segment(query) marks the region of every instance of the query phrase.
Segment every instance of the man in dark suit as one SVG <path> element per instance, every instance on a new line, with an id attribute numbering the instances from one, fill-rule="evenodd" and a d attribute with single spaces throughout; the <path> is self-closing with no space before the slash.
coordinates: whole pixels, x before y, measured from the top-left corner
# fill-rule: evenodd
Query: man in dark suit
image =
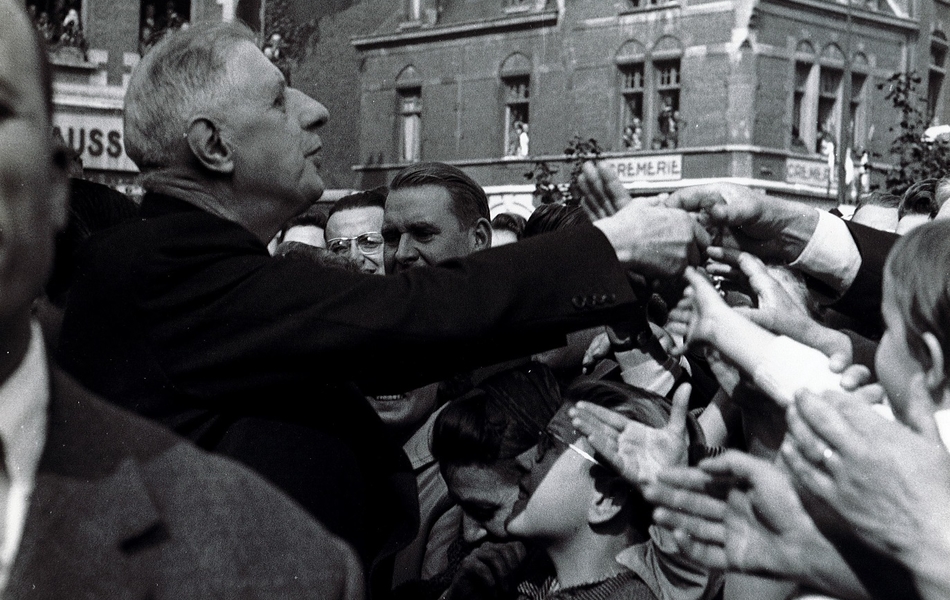
<path id="1" fill-rule="evenodd" d="M 65 154 L 51 148 L 49 132 L 51 117 L 49 66 L 21 4 L 0 0 L 0 183 L 0 541 L 0 595 L 4 598 L 179 598 L 186 597 L 255 598 L 361 598 L 363 586 L 362 571 L 354 552 L 279 492 L 245 468 L 226 459 L 209 455 L 165 430 L 96 399 L 47 360 L 40 327 L 30 314 L 33 301 L 41 292 L 50 268 L 55 233 L 64 225 L 68 191 Z"/>
<path id="2" fill-rule="evenodd" d="M 418 519 L 413 478 L 406 459 L 352 382 L 369 395 L 398 393 L 466 368 L 531 353 L 562 339 L 564 332 L 587 327 L 628 310 L 635 300 L 617 256 L 639 269 L 660 273 L 680 273 L 705 235 L 683 211 L 637 206 L 587 227 L 393 277 L 374 277 L 327 269 L 305 261 L 271 260 L 264 247 L 283 223 L 319 197 L 324 187 L 316 168 L 321 146 L 318 130 L 328 117 L 324 106 L 287 85 L 279 71 L 260 52 L 250 31 L 236 23 L 196 24 L 161 41 L 143 58 L 132 75 L 126 96 L 126 150 L 142 171 L 147 192 L 138 222 L 113 229 L 89 244 L 65 315 L 61 343 L 64 364 L 91 389 L 178 430 L 203 446 L 238 458 L 284 489 L 334 531 L 353 543 L 367 561 L 381 561 L 413 538 Z M 620 185 L 591 167 L 600 187 Z"/>

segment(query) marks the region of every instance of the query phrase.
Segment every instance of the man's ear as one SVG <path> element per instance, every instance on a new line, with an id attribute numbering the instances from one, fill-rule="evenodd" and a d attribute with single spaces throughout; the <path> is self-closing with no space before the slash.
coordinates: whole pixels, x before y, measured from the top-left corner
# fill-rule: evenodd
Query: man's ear
<path id="1" fill-rule="evenodd" d="M 473 251 L 483 250 L 491 247 L 492 239 L 492 231 L 490 221 L 480 217 L 473 228 L 474 244 Z"/>
<path id="2" fill-rule="evenodd" d="M 938 409 L 943 408 L 950 408 L 950 406 L 942 406 L 945 402 L 944 398 L 946 394 L 944 392 L 947 383 L 946 378 L 947 374 L 944 368 L 944 352 L 937 338 L 931 332 L 926 332 L 922 334 L 922 339 L 927 350 L 928 356 L 929 364 L 925 369 L 925 383 L 927 388 Z"/>
<path id="3" fill-rule="evenodd" d="M 593 491 L 588 511 L 588 523 L 593 526 L 608 523 L 622 511 L 630 498 L 630 487 L 617 477 L 609 477 L 597 482 Z"/>
<path id="4" fill-rule="evenodd" d="M 185 139 L 192 154 L 201 165 L 210 170 L 219 173 L 232 173 L 234 169 L 234 156 L 231 144 L 222 136 L 220 128 L 211 120 L 205 117 L 198 117 L 191 121 Z"/>

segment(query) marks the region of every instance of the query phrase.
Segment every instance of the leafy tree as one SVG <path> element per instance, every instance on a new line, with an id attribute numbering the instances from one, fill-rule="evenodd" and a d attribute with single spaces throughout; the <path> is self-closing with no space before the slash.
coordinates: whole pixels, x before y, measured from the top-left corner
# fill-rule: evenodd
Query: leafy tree
<path id="1" fill-rule="evenodd" d="M 279 51 L 272 60 L 289 80 L 291 69 L 303 56 L 309 39 L 317 27 L 316 17 L 305 22 L 298 22 L 292 4 L 294 0 L 265 0 L 262 45 L 266 48 L 272 44 L 274 34 L 280 35 Z"/>
<path id="2" fill-rule="evenodd" d="M 896 165 L 887 173 L 885 184 L 889 192 L 900 195 L 912 184 L 925 179 L 942 177 L 950 171 L 950 143 L 944 138 L 933 141 L 924 141 L 924 133 L 930 123 L 927 113 L 927 99 L 919 94 L 918 87 L 923 79 L 914 72 L 893 74 L 886 82 L 878 85 L 878 89 L 888 88 L 885 97 L 900 114 L 900 120 L 898 125 L 889 129 L 896 134 L 888 152 L 896 158 Z"/>
<path id="3" fill-rule="evenodd" d="M 581 195 L 577 186 L 577 180 L 582 170 L 583 162 L 598 160 L 603 151 L 596 139 L 592 138 L 585 140 L 575 135 L 569 142 L 563 153 L 567 157 L 570 168 L 567 182 L 557 183 L 558 168 L 551 166 L 547 161 L 537 161 L 531 171 L 524 174 L 525 178 L 535 183 L 535 196 L 542 204 L 559 203 L 575 206 L 580 203 Z"/>

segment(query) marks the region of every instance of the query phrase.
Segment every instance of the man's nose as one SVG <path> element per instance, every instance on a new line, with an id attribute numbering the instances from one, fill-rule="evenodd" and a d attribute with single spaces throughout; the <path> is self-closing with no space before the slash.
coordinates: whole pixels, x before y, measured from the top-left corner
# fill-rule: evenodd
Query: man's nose
<path id="1" fill-rule="evenodd" d="M 533 466 L 536 449 L 533 447 L 516 456 L 516 462 L 519 473 L 523 476 L 527 475 L 531 470 Z"/>
<path id="2" fill-rule="evenodd" d="M 479 523 L 467 515 L 463 514 L 463 520 L 462 524 L 463 532 L 463 540 L 470 545 L 476 543 L 487 537 L 488 533 L 486 529 Z"/>
<path id="3" fill-rule="evenodd" d="M 286 92 L 291 105 L 294 107 L 302 129 L 317 129 L 326 123 L 329 118 L 329 113 L 324 105 L 300 91 L 294 88 L 288 88 Z"/>
<path id="4" fill-rule="evenodd" d="M 401 264 L 409 264 L 416 261 L 418 258 L 418 253 L 409 235 L 404 233 L 400 238 L 398 247 L 395 256 L 396 261 Z"/>

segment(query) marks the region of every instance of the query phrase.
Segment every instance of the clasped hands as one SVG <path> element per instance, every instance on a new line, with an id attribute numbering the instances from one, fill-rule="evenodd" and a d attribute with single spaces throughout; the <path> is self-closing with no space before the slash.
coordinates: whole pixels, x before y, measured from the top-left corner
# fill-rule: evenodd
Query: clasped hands
<path id="1" fill-rule="evenodd" d="M 742 186 L 724 183 L 684 188 L 664 197 L 631 198 L 611 168 L 591 162 L 583 164 L 577 184 L 583 195 L 582 205 L 594 222 L 608 237 L 622 262 L 630 265 L 647 277 L 666 277 L 682 275 L 687 266 L 705 263 L 707 248 L 713 245 L 723 245 L 748 251 L 764 259 L 773 259 L 788 263 L 799 257 L 817 225 L 818 213 L 810 207 L 773 198 Z"/>

